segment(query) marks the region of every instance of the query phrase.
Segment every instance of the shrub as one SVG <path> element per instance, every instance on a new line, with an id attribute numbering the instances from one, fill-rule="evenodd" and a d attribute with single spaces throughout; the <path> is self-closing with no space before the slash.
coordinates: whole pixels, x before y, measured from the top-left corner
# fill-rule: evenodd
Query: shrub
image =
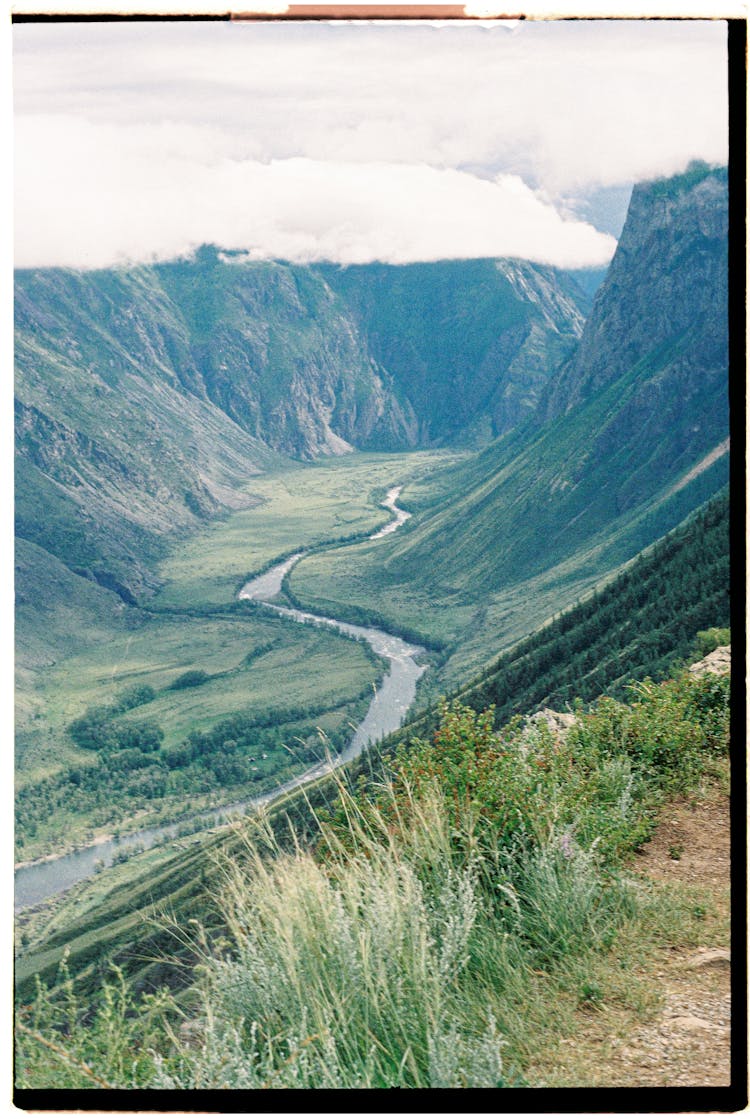
<path id="1" fill-rule="evenodd" d="M 578 845 L 567 831 L 541 847 L 521 852 L 514 869 L 509 919 L 516 932 L 529 945 L 538 966 L 545 966 L 567 956 L 580 955 L 587 949 L 598 949 L 609 944 L 614 930 L 626 916 L 632 916 L 635 910 L 633 891 L 623 882 L 602 873 L 602 861 L 594 844 L 587 850 Z"/>
<path id="2" fill-rule="evenodd" d="M 684 672 L 657 685 L 648 679 L 631 686 L 635 701 L 628 706 L 603 696 L 588 714 L 581 713 L 578 723 L 568 732 L 572 742 L 598 766 L 600 759 L 619 755 L 628 757 L 655 791 L 685 791 L 693 787 L 711 754 L 724 752 L 728 747 L 729 725 L 729 678 L 720 676 L 695 676 Z"/>
<path id="3" fill-rule="evenodd" d="M 168 687 L 172 690 L 180 690 L 200 686 L 210 679 L 209 675 L 206 671 L 199 669 L 193 669 L 185 672 L 175 679 Z"/>
<path id="4" fill-rule="evenodd" d="M 696 635 L 693 657 L 702 658 L 713 652 L 716 648 L 729 645 L 731 640 L 731 632 L 729 628 L 713 627 L 700 631 Z"/>
<path id="5" fill-rule="evenodd" d="M 206 956 L 205 1002 L 212 1008 L 204 1021 L 205 1039 L 200 1052 L 163 1065 L 157 1083 L 163 1087 L 216 1087 L 220 1082 L 235 1087 L 495 1087 L 501 1085 L 501 1039 L 488 1010 L 462 998 L 471 941 L 482 905 L 472 868 L 458 872 L 444 866 L 440 881 L 424 882 L 385 834 L 369 844 L 368 855 L 331 850 L 324 866 L 306 851 L 284 856 L 270 839 L 274 858 L 265 857 L 258 844 L 249 845 L 244 869 L 235 864 L 228 870 L 222 892 L 226 919 L 235 946 L 231 957 Z"/>
<path id="6" fill-rule="evenodd" d="M 115 702 L 112 708 L 112 713 L 121 713 L 149 703 L 154 699 L 156 694 L 153 688 L 149 685 L 133 685 L 122 692 Z"/>
<path id="7" fill-rule="evenodd" d="M 167 1022 L 177 1015 L 176 1005 L 166 991 L 136 996 L 119 968 L 113 967 L 114 980 L 104 982 L 96 1012 L 77 997 L 63 956 L 54 990 L 50 991 L 38 978 L 36 997 L 32 1006 L 19 1012 L 16 1022 L 16 1085 L 21 1088 L 94 1088 L 117 1089 L 144 1087 L 152 1080 L 155 1069 L 153 1049 L 164 1046 L 168 1035 Z"/>

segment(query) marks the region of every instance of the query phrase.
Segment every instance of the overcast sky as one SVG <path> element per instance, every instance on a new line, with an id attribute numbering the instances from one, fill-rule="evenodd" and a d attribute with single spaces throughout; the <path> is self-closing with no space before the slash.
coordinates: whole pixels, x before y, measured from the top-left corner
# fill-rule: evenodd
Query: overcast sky
<path id="1" fill-rule="evenodd" d="M 726 24 L 722 22 L 590 22 L 501 24 L 119 24 L 17 25 L 14 29 L 16 265 L 94 267 L 179 256 L 206 242 L 264 257 L 345 262 L 430 260 L 452 257 L 517 256 L 567 267 L 603 265 L 615 249 L 608 228 L 606 202 L 623 198 L 631 182 L 681 171 L 692 158 L 727 161 Z"/>

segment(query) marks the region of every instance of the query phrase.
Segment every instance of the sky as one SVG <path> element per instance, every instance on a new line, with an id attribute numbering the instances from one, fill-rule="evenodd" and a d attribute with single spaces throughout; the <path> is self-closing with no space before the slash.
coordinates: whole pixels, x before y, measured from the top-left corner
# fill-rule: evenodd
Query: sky
<path id="1" fill-rule="evenodd" d="M 84 268 L 175 258 L 209 242 L 262 259 L 407 262 L 479 256 L 514 256 L 567 268 L 603 266 L 610 260 L 631 184 L 683 170 L 692 158 L 720 164 L 727 160 L 726 25 L 723 21 L 508 22 L 491 24 L 249 23 L 15 25 L 14 29 L 15 263 L 18 268 L 57 265 Z"/>

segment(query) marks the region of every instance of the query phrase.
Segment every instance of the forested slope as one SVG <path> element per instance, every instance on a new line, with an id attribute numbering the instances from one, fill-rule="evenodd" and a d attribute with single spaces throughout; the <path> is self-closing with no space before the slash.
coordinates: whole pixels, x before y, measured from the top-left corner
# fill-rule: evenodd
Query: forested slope
<path id="1" fill-rule="evenodd" d="M 513 715 L 528 712 L 543 705 L 565 710 L 576 697 L 588 702 L 603 693 L 624 699 L 628 683 L 648 676 L 659 679 L 694 650 L 696 632 L 713 627 L 730 626 L 729 499 L 724 492 L 635 561 L 623 573 L 584 602 L 567 611 L 498 660 L 481 679 L 460 692 L 461 700 L 479 711 L 494 704 L 496 724 L 501 725 Z"/>

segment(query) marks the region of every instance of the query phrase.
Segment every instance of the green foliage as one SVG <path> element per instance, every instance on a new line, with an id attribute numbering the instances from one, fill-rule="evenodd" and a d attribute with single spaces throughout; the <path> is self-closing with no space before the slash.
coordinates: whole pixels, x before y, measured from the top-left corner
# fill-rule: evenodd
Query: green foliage
<path id="1" fill-rule="evenodd" d="M 623 872 L 623 861 L 642 841 L 656 806 L 665 793 L 695 789 L 707 765 L 727 748 L 729 691 L 727 678 L 683 674 L 657 685 L 649 680 L 635 686 L 629 705 L 604 697 L 562 736 L 533 720 L 494 730 L 491 711 L 479 714 L 460 704 L 445 705 L 433 740 L 415 740 L 392 758 L 389 773 L 352 794 L 341 784 L 337 803 L 328 814 L 317 807 L 317 848 L 311 851 L 297 835 L 260 822 L 227 852 L 217 873 L 225 941 L 218 946 L 206 930 L 188 939 L 199 965 L 190 999 L 192 1017 L 183 1036 L 155 1025 L 126 984 L 106 990 L 97 1015 L 68 1029 L 63 1012 L 73 996 L 65 976 L 51 995 L 41 991 L 20 1035 L 27 1085 L 45 1081 L 47 1053 L 57 1054 L 75 1085 L 109 1084 L 158 1088 L 495 1087 L 518 1082 L 530 1032 L 549 1019 L 549 1006 L 536 1004 L 535 985 L 543 973 L 550 998 L 558 985 L 574 991 L 579 1004 L 595 1006 L 605 1000 L 602 965 L 623 931 L 639 921 L 689 920 L 674 904 L 660 915 L 654 899 Z M 185 919 L 175 914 L 175 933 L 185 943 Z M 143 1028 L 130 1016 L 144 1014 Z M 148 1053 L 140 1030 L 149 1033 Z"/>
<path id="2" fill-rule="evenodd" d="M 113 713 L 119 714 L 149 703 L 155 698 L 156 694 L 154 688 L 147 684 L 137 684 L 125 689 L 117 698 L 112 708 Z"/>
<path id="3" fill-rule="evenodd" d="M 441 797 L 456 837 L 462 836 L 467 845 L 460 858 L 466 859 L 478 851 L 495 866 L 513 849 L 538 846 L 553 834 L 574 827 L 578 835 L 619 848 L 626 845 L 636 821 L 628 819 L 625 830 L 617 805 L 630 801 L 634 780 L 629 764 L 611 764 L 601 770 L 582 763 L 566 740 L 560 743 L 545 725 L 524 728 L 518 720 L 498 733 L 492 731 L 492 711 L 477 716 L 472 710 L 456 703 L 443 709 L 441 723 L 432 741 L 414 740 L 402 746 L 393 758 L 385 800 L 379 795 L 377 785 L 362 792 L 359 807 L 367 818 L 367 803 L 372 801 L 398 834 L 408 833 L 415 826 L 409 808 L 431 789 Z M 339 809 L 333 817 L 333 825 L 346 829 L 348 822 Z"/>
<path id="4" fill-rule="evenodd" d="M 478 900 L 470 872 L 447 876 L 437 897 L 425 888 L 406 861 L 394 858 L 392 848 L 372 848 L 367 859 L 346 857 L 324 868 L 302 851 L 291 857 L 278 853 L 270 864 L 255 846 L 248 851 L 245 870 L 231 872 L 223 886 L 234 953 L 221 961 L 213 955 L 206 960 L 211 1011 L 201 1052 L 184 1056 L 157 1081 L 161 1087 L 215 1087 L 223 1080 L 233 1087 L 496 1087 L 502 1085 L 501 1042 L 492 1016 L 474 1017 L 461 1002 L 461 980 L 468 963 L 467 947 L 477 918 Z"/>
<path id="5" fill-rule="evenodd" d="M 731 638 L 730 628 L 714 626 L 706 630 L 702 630 L 697 633 L 692 655 L 697 659 L 703 658 L 719 647 L 729 645 Z"/>
<path id="6" fill-rule="evenodd" d="M 229 799 L 264 791 L 323 756 L 322 732 L 334 753 L 348 742 L 352 724 L 360 718 L 385 667 L 368 646 L 351 641 L 327 629 L 308 628 L 276 616 L 174 616 L 127 609 L 115 615 L 116 624 L 108 629 L 104 615 L 98 631 L 83 630 L 79 649 L 70 639 L 71 618 L 67 648 L 55 651 L 58 663 L 45 671 L 44 687 L 26 692 L 33 705 L 26 717 L 24 742 L 30 743 L 19 767 L 17 848 L 22 859 L 46 854 L 62 843 L 86 842 L 92 829 L 107 828 L 141 814 L 140 825 L 203 807 L 209 797 Z M 204 759 L 191 745 L 191 735 L 208 733 L 237 714 L 245 725 L 242 735 L 225 727 Z M 169 688 L 177 677 L 189 671 L 204 671 L 209 678 L 197 690 Z M 241 741 L 241 748 L 221 762 L 223 739 Z M 140 759 L 129 751 L 159 744 Z M 71 710 L 79 715 L 68 734 Z"/>
<path id="7" fill-rule="evenodd" d="M 496 862 L 502 852 L 537 848 L 556 834 L 564 846 L 574 841 L 588 851 L 595 844 L 603 859 L 615 860 L 640 847 L 650 834 L 653 809 L 666 793 L 692 790 L 711 759 L 727 753 L 729 734 L 729 676 L 681 674 L 658 684 L 648 680 L 632 685 L 629 705 L 604 696 L 587 712 L 579 702 L 575 724 L 563 735 L 553 733 L 543 720 L 522 721 L 517 718 L 496 732 L 491 708 L 480 714 L 458 701 L 442 704 L 440 722 L 431 740 L 402 741 L 391 755 L 382 758 L 390 779 L 383 795 L 377 781 L 360 778 L 358 808 L 365 820 L 373 812 L 384 817 L 397 834 L 406 835 L 415 826 L 409 808 L 431 789 L 441 798 L 456 836 L 467 844 L 462 859 L 479 851 Z M 346 837 L 351 822 L 345 805 L 339 805 L 331 818 L 333 830 Z"/>
<path id="8" fill-rule="evenodd" d="M 686 672 L 659 684 L 647 680 L 634 684 L 631 690 L 636 699 L 629 706 L 603 696 L 588 713 L 583 714 L 569 733 L 570 739 L 596 762 L 601 757 L 619 755 L 629 758 L 654 788 L 670 792 L 685 791 L 693 788 L 709 757 L 726 753 L 728 747 L 730 682 L 728 676 L 694 675 Z"/>
<path id="9" fill-rule="evenodd" d="M 204 683 L 210 678 L 208 673 L 201 669 L 192 669 L 178 676 L 169 686 L 171 690 L 178 690 L 196 687 Z"/>
<path id="10" fill-rule="evenodd" d="M 54 989 L 50 990 L 38 980 L 36 996 L 32 1006 L 20 1012 L 16 1024 L 16 1083 L 19 1088 L 129 1089 L 143 1087 L 151 1081 L 155 1073 L 154 1046 L 164 1043 L 169 1033 L 169 1018 L 176 1018 L 176 1006 L 167 991 L 136 996 L 119 968 L 113 967 L 114 980 L 104 982 L 97 1007 L 93 1015 L 88 1004 L 76 992 L 63 956 Z"/>
<path id="11" fill-rule="evenodd" d="M 17 791 L 16 820 L 18 839 L 30 840 L 51 814 L 85 814 L 90 824 L 110 824 L 139 810 L 167 809 L 167 814 L 178 818 L 185 813 L 185 799 L 212 793 L 226 799 L 265 792 L 331 753 L 335 755 L 349 743 L 352 726 L 364 716 L 373 691 L 370 681 L 332 717 L 328 704 L 272 707 L 223 719 L 205 731 L 193 731 L 180 743 L 163 748 L 163 730 L 152 719 L 122 722 L 108 721 L 111 708 L 95 709 L 74 723 L 72 730 L 79 745 L 97 754 L 89 765 L 78 765 Z M 329 728 L 324 734 L 320 723 Z M 187 802 L 194 810 L 195 800 Z"/>
<path id="12" fill-rule="evenodd" d="M 507 911 L 507 922 L 528 947 L 535 965 L 547 968 L 557 961 L 583 954 L 586 949 L 600 950 L 610 946 L 616 929 L 635 911 L 636 903 L 632 887 L 621 878 L 603 873 L 600 853 L 594 844 L 587 850 L 577 844 L 567 831 L 554 842 L 521 851 L 514 868 L 513 885 L 506 886 L 511 902 Z"/>
<path id="13" fill-rule="evenodd" d="M 78 746 L 84 749 L 106 753 L 127 749 L 137 749 L 147 753 L 158 749 L 164 737 L 161 727 L 153 720 L 142 720 L 117 723 L 112 720 L 129 708 L 118 705 L 109 706 L 92 708 L 68 726 L 69 733 Z M 152 699 L 154 694 L 152 689 L 145 689 L 151 693 Z"/>

